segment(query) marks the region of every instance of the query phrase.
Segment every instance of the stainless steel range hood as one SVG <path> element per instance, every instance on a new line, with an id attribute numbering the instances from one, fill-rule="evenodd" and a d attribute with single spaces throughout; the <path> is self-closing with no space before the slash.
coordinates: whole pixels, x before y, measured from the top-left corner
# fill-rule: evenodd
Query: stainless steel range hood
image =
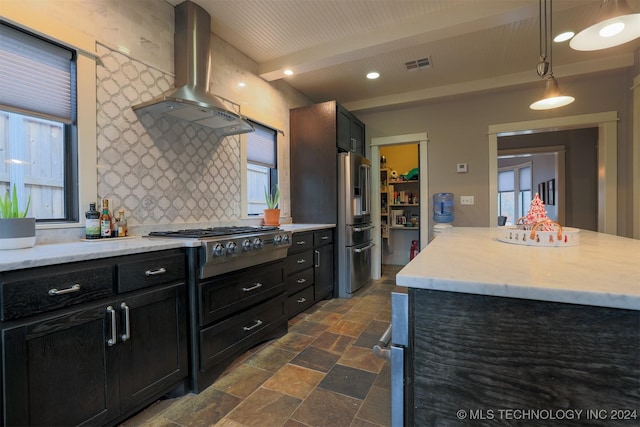
<path id="1" fill-rule="evenodd" d="M 210 16 L 203 8 L 189 0 L 187 0 L 175 7 L 175 24 L 174 47 L 175 87 L 156 98 L 131 107 L 137 114 L 147 112 L 157 117 L 164 115 L 210 128 L 220 137 L 255 131 L 253 126 L 242 116 L 228 109 L 219 98 L 208 92 L 209 82 L 210 56 L 209 42 L 210 38 Z"/>

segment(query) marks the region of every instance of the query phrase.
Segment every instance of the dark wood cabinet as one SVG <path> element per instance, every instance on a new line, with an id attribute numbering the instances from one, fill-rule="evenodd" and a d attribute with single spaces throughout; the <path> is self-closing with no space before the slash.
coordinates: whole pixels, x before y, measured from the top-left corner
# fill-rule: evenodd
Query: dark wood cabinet
<path id="1" fill-rule="evenodd" d="M 2 372 L 3 390 L 2 425 L 102 425 L 114 423 L 130 415 L 168 392 L 185 385 L 188 373 L 185 278 L 185 257 L 179 250 L 160 252 L 0 273 L 0 286 L 5 297 L 13 294 L 7 290 L 20 283 L 26 295 L 39 295 L 31 313 L 26 304 L 23 311 L 15 311 L 17 319 L 2 322 Z M 170 259 L 175 263 L 159 265 L 169 273 L 162 280 L 163 273 L 148 275 L 147 262 Z M 127 279 L 117 280 L 120 265 L 131 266 L 132 274 Z M 72 296 L 83 303 L 69 302 L 70 307 L 60 307 L 58 296 L 68 300 Z M 46 279 L 53 276 L 73 279 L 73 284 L 64 282 L 48 283 Z M 2 299 L 3 308 L 20 306 L 15 298 Z M 113 291 L 121 287 L 139 289 L 134 292 L 118 294 Z M 69 290 L 61 295 L 51 294 L 50 289 Z M 101 282 L 105 289 L 100 291 L 90 285 Z M 152 286 L 144 286 L 145 279 L 150 278 Z M 51 288 L 43 292 L 43 282 Z M 42 306 L 55 308 L 42 311 Z M 79 283 L 81 289 L 72 288 Z"/>
<path id="2" fill-rule="evenodd" d="M 314 253 L 315 257 L 314 264 L 314 301 L 318 301 L 334 295 L 335 276 L 334 265 L 333 229 L 327 229 L 314 232 Z"/>
<path id="3" fill-rule="evenodd" d="M 354 151 L 365 156 L 365 125 L 354 116 L 334 101 L 330 101 L 290 110 L 291 201 L 292 218 L 297 223 L 337 224 L 338 157 L 338 151 Z"/>
<path id="4" fill-rule="evenodd" d="M 329 228 L 313 232 L 294 233 L 292 239 L 292 245 L 289 249 L 288 255 L 285 261 L 285 269 L 286 277 L 285 282 L 287 294 L 287 313 L 290 318 L 311 306 L 318 301 L 333 296 L 335 280 L 333 241 L 333 229 Z"/>
<path id="5" fill-rule="evenodd" d="M 337 110 L 337 146 L 340 151 L 351 151 L 365 156 L 365 146 L 364 142 L 365 134 L 365 128 L 363 123 L 341 105 L 337 104 L 336 106 Z"/>

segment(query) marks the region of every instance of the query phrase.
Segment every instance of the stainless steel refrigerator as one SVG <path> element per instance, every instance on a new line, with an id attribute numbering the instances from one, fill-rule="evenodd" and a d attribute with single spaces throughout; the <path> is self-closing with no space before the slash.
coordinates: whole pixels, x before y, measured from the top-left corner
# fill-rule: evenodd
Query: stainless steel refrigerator
<path id="1" fill-rule="evenodd" d="M 371 222 L 371 164 L 369 160 L 362 156 L 353 152 L 338 153 L 338 256 L 342 266 L 338 273 L 338 291 L 340 297 L 350 298 L 354 292 L 366 285 L 371 279 L 372 249 L 374 245 L 372 238 L 373 226 Z"/>

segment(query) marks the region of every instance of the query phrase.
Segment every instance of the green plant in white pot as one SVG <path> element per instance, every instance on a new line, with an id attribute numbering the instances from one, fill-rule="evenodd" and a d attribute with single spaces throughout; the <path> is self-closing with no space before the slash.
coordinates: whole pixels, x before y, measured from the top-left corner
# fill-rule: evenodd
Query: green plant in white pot
<path id="1" fill-rule="evenodd" d="M 12 194 L 7 190 L 5 196 L 0 198 L 0 250 L 7 249 L 18 249 L 31 247 L 35 245 L 36 238 L 35 227 L 35 218 L 31 217 L 27 217 L 30 205 L 31 197 L 29 196 L 24 210 L 20 210 L 18 202 L 16 187 L 14 183 Z"/>
<path id="2" fill-rule="evenodd" d="M 265 197 L 265 201 L 267 205 L 267 209 L 263 209 L 263 219 L 264 225 L 269 226 L 276 226 L 280 225 L 279 221 L 280 217 L 280 210 L 278 206 L 280 194 L 279 187 L 277 184 L 270 193 L 266 186 L 264 189 Z"/>

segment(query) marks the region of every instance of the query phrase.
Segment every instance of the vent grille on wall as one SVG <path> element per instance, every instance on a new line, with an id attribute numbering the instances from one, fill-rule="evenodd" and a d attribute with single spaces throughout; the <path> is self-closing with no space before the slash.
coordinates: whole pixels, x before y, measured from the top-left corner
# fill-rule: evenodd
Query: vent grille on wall
<path id="1" fill-rule="evenodd" d="M 419 59 L 405 62 L 405 66 L 408 71 L 414 71 L 420 69 L 426 68 L 430 68 L 431 66 L 431 61 L 429 57 Z"/>

